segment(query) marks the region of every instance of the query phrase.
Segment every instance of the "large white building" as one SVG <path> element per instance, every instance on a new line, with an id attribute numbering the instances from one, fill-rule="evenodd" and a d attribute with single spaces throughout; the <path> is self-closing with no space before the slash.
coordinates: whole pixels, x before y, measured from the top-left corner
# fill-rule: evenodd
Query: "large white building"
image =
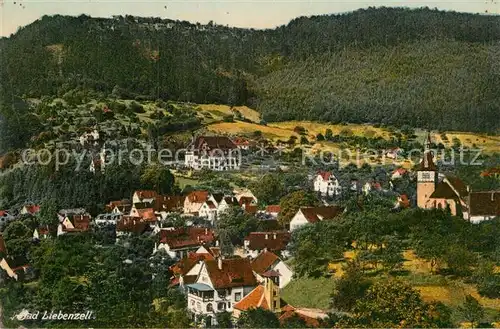
<path id="1" fill-rule="evenodd" d="M 198 136 L 188 147 L 185 156 L 185 165 L 196 170 L 207 169 L 216 171 L 239 170 L 241 165 L 241 151 L 229 138 L 222 136 Z"/>

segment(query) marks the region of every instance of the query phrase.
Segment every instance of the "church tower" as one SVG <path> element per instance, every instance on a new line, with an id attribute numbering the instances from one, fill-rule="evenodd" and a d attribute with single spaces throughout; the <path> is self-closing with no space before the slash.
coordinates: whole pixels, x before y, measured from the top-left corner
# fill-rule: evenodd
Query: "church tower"
<path id="1" fill-rule="evenodd" d="M 417 206 L 420 208 L 426 208 L 427 201 L 432 194 L 435 190 L 437 182 L 438 177 L 437 168 L 434 162 L 433 158 L 433 154 L 431 150 L 431 146 L 430 133 L 429 133 L 426 140 L 425 144 L 424 153 L 423 159 L 420 164 L 420 167 L 417 172 Z"/>

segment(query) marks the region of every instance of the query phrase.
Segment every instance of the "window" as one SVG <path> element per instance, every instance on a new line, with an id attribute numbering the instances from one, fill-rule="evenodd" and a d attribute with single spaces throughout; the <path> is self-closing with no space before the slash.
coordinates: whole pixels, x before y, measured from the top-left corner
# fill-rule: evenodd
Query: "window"
<path id="1" fill-rule="evenodd" d="M 201 310 L 201 303 L 199 302 L 196 303 L 196 308 L 197 310 Z"/>
<path id="2" fill-rule="evenodd" d="M 206 307 L 206 311 L 209 312 L 213 312 L 213 307 L 212 303 L 208 303 Z"/>
<path id="3" fill-rule="evenodd" d="M 431 174 L 429 172 L 426 172 L 422 173 L 422 179 L 425 180 L 430 180 L 431 178 Z"/>
<path id="4" fill-rule="evenodd" d="M 217 306 L 218 310 L 221 311 L 225 310 L 226 308 L 226 304 L 223 302 L 219 302 Z"/>
<path id="5" fill-rule="evenodd" d="M 241 300 L 241 292 L 237 292 L 236 294 L 235 292 L 235 301 L 237 302 Z"/>
<path id="6" fill-rule="evenodd" d="M 277 301 L 274 301 L 273 304 L 273 308 L 276 309 L 277 307 Z"/>

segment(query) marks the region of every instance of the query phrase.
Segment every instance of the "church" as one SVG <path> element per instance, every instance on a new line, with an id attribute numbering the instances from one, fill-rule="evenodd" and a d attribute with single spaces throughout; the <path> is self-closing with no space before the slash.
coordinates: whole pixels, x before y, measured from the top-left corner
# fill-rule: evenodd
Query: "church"
<path id="1" fill-rule="evenodd" d="M 500 217 L 500 191 L 474 191 L 468 186 L 463 183 L 459 178 L 442 174 L 438 172 L 433 153 L 431 149 L 430 134 L 426 140 L 423 158 L 417 171 L 417 206 L 424 209 L 449 209 L 452 215 L 459 216 L 474 223 L 478 223 L 482 221 Z"/>

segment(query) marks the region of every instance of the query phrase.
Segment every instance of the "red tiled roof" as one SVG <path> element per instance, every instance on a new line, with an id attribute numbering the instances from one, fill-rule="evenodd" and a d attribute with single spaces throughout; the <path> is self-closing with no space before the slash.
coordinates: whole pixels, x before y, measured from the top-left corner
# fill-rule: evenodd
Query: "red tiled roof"
<path id="1" fill-rule="evenodd" d="M 42 227 L 41 225 L 38 229 L 38 233 L 42 235 L 44 235 L 49 234 L 49 230 L 48 226 Z"/>
<path id="2" fill-rule="evenodd" d="M 209 192 L 207 191 L 194 191 L 187 195 L 187 199 L 192 203 L 203 203 L 207 201 L 209 197 Z"/>
<path id="3" fill-rule="evenodd" d="M 174 274 L 175 275 L 184 275 L 188 273 L 198 262 L 206 260 L 213 260 L 214 258 L 211 254 L 203 253 L 204 254 L 194 253 L 189 253 L 187 257 L 185 257 L 170 267 L 170 268 Z"/>
<path id="4" fill-rule="evenodd" d="M 76 227 L 74 228 L 82 231 L 86 231 L 89 229 L 90 221 L 90 216 L 88 215 L 74 215 L 73 218 L 73 226 Z"/>
<path id="5" fill-rule="evenodd" d="M 0 210 L 0 217 L 2 217 L 8 215 L 8 212 L 4 210 Z"/>
<path id="6" fill-rule="evenodd" d="M 394 170 L 393 174 L 399 173 L 397 174 L 403 175 L 408 172 L 407 171 L 407 170 L 403 168 L 396 168 L 398 169 Z"/>
<path id="7" fill-rule="evenodd" d="M 266 208 L 266 212 L 271 213 L 278 213 L 282 210 L 281 209 L 280 205 L 268 205 Z"/>
<path id="8" fill-rule="evenodd" d="M 493 168 L 487 169 L 481 172 L 481 177 L 488 177 L 492 175 L 499 175 L 500 173 L 500 167 L 496 168 Z"/>
<path id="9" fill-rule="evenodd" d="M 151 222 L 152 221 L 156 221 L 157 219 L 154 213 L 154 212 L 153 208 L 147 208 L 143 209 L 137 209 L 139 216 L 140 217 L 145 221 Z"/>
<path id="10" fill-rule="evenodd" d="M 210 246 L 209 251 L 213 257 L 219 257 L 221 254 L 220 247 L 211 247 Z"/>
<path id="11" fill-rule="evenodd" d="M 149 223 L 143 221 L 136 218 L 125 216 L 123 218 L 117 221 L 116 227 L 116 231 L 119 232 L 126 232 L 140 234 L 146 231 L 149 226 Z"/>
<path id="12" fill-rule="evenodd" d="M 40 211 L 40 206 L 38 205 L 28 205 L 30 206 L 25 206 L 26 211 L 31 214 L 35 214 Z"/>
<path id="13" fill-rule="evenodd" d="M 222 259 L 222 269 L 219 269 L 218 264 L 218 260 L 206 260 L 205 263 L 208 274 L 215 289 L 246 286 L 256 286 L 257 282 L 252 270 L 249 259 L 244 258 L 235 258 L 231 259 Z"/>
<path id="14" fill-rule="evenodd" d="M 500 216 L 500 191 L 491 191 L 489 192 L 474 192 L 470 193 L 470 212 L 471 216 Z"/>
<path id="15" fill-rule="evenodd" d="M 263 285 L 259 285 L 254 289 L 246 296 L 234 305 L 234 308 L 242 311 L 246 311 L 253 308 L 260 308 L 264 309 L 269 310 L 269 303 L 265 297 L 265 289 Z"/>
<path id="16" fill-rule="evenodd" d="M 441 182 L 436 185 L 436 186 L 435 190 L 433 192 L 430 197 L 432 199 L 457 199 L 458 195 L 453 190 L 450 186 L 450 185 L 445 182 Z"/>
<path id="17" fill-rule="evenodd" d="M 140 200 L 141 199 L 150 199 L 154 198 L 158 195 L 156 191 L 152 190 L 138 190 L 134 192 L 135 195 L 136 193 Z"/>
<path id="18" fill-rule="evenodd" d="M 198 150 L 202 150 L 205 145 L 209 150 L 212 149 L 226 150 L 235 149 L 236 145 L 227 137 L 223 136 L 198 136 L 192 144 L 191 147 Z"/>
<path id="19" fill-rule="evenodd" d="M 264 250 L 265 248 L 270 251 L 280 251 L 285 250 L 291 237 L 290 233 L 286 231 L 276 231 L 274 232 L 252 232 L 245 238 L 245 242 L 249 243 L 245 245 L 251 250 Z"/>
<path id="20" fill-rule="evenodd" d="M 287 319 L 297 316 L 304 320 L 305 323 L 307 327 L 311 328 L 318 328 L 322 325 L 321 324 L 319 320 L 305 315 L 295 311 L 291 306 L 289 307 L 293 309 L 291 310 L 285 310 L 279 318 L 280 323 L 283 324 L 285 323 Z M 284 310 L 285 308 L 281 309 Z"/>
<path id="21" fill-rule="evenodd" d="M 407 195 L 405 194 L 403 194 L 399 196 L 399 203 L 400 207 L 405 208 L 411 207 L 410 206 L 410 202 Z"/>
<path id="22" fill-rule="evenodd" d="M 195 227 L 189 227 L 187 228 L 181 228 L 173 230 L 161 230 L 159 235 L 160 239 L 160 243 L 168 244 L 171 249 L 173 249 L 191 246 L 197 246 L 202 245 L 206 243 L 210 243 L 214 241 L 214 232 L 210 229 Z"/>
<path id="23" fill-rule="evenodd" d="M 185 197 L 183 196 L 160 195 L 155 198 L 155 210 L 158 211 L 166 211 L 168 212 L 183 208 Z"/>
<path id="24" fill-rule="evenodd" d="M 206 202 L 209 208 L 212 209 L 216 209 L 217 207 L 215 205 L 212 201 L 208 201 Z"/>
<path id="25" fill-rule="evenodd" d="M 131 206 L 131 202 L 128 200 L 121 200 L 117 201 L 110 201 L 108 205 L 105 206 L 108 208 L 108 210 L 112 210 L 116 207 Z"/>
<path id="26" fill-rule="evenodd" d="M 332 173 L 330 172 L 324 171 L 320 171 L 319 170 L 318 175 L 321 176 L 324 181 L 328 181 L 330 177 L 331 175 L 332 177 Z"/>
<path id="27" fill-rule="evenodd" d="M 263 251 L 265 252 L 262 252 L 253 260 L 251 264 L 253 271 L 259 274 L 261 274 L 267 271 L 275 262 L 279 260 L 279 258 L 277 255 L 273 253 L 268 251 Z"/>
<path id="28" fill-rule="evenodd" d="M 309 223 L 313 223 L 318 222 L 322 220 L 327 220 L 332 219 L 336 217 L 341 214 L 344 210 L 344 208 L 339 206 L 322 206 L 320 207 L 304 207 L 300 208 L 300 210 Z"/>

